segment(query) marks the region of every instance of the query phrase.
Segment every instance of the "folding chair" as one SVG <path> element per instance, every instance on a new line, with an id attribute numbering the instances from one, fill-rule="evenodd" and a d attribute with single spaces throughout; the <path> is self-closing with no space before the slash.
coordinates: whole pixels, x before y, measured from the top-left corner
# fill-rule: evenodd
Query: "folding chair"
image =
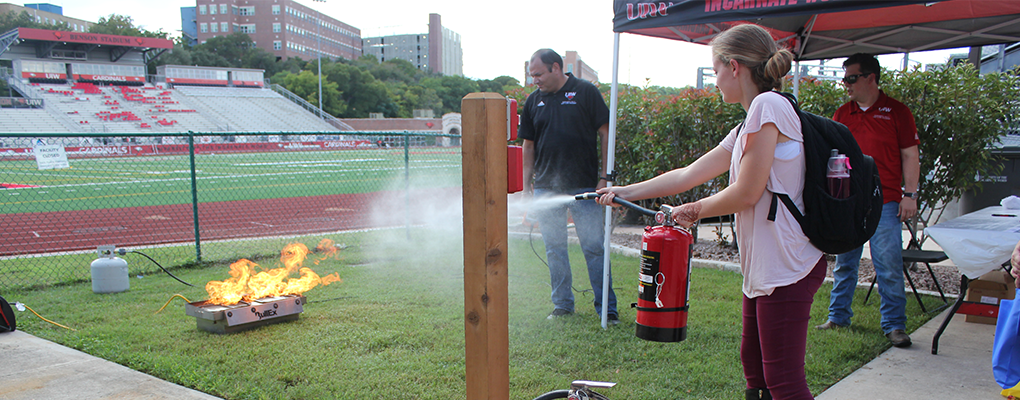
<path id="1" fill-rule="evenodd" d="M 921 250 L 921 246 L 916 236 L 913 220 L 904 221 L 911 238 L 909 242 L 907 248 L 902 251 L 903 267 L 903 272 L 923 312 L 928 314 L 928 312 L 917 290 L 910 273 L 916 263 L 923 263 L 926 267 L 937 289 L 943 304 L 932 311 L 938 311 L 948 306 L 948 302 L 930 264 L 947 260 L 948 256 L 942 251 Z M 877 272 L 876 272 L 864 300 L 864 304 L 866 304 L 875 285 L 877 278 Z"/>

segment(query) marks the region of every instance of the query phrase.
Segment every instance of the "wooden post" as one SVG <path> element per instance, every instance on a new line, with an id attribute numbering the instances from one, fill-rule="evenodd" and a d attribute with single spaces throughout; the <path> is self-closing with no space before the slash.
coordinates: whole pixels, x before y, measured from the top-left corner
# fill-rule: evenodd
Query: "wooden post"
<path id="1" fill-rule="evenodd" d="M 509 367 L 507 249 L 507 180 L 506 101 L 504 97 L 493 93 L 471 93 L 462 100 L 462 160 L 464 264 L 466 399 L 471 400 L 509 400 Z"/>

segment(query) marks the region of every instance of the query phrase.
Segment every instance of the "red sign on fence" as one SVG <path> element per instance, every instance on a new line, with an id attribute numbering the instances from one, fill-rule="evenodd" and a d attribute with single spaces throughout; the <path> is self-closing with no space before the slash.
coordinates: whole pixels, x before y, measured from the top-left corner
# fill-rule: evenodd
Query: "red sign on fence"
<path id="1" fill-rule="evenodd" d="M 227 143 L 195 143 L 195 154 L 261 152 L 276 152 L 302 150 L 333 150 L 377 147 L 368 140 L 339 140 L 335 141 L 285 142 Z M 68 158 L 124 156 L 179 155 L 188 154 L 188 144 L 149 144 L 147 145 L 120 145 L 96 146 L 64 147 Z M 24 159 L 33 155 L 32 148 L 12 148 L 0 151 L 0 160 Z"/>

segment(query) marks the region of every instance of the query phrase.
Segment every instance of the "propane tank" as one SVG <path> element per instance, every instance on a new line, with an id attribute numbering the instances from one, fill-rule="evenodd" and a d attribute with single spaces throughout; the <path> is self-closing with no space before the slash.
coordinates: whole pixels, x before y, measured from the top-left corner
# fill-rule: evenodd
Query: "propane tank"
<path id="1" fill-rule="evenodd" d="M 690 273 L 690 263 L 692 255 L 693 237 L 688 230 L 677 228 L 674 224 L 667 208 L 655 215 L 657 222 L 664 225 L 646 227 L 643 235 L 639 278 L 636 326 L 636 336 L 642 339 L 661 342 L 679 342 L 687 337 L 687 325 Z"/>
<path id="2" fill-rule="evenodd" d="M 99 257 L 91 263 L 91 270 L 92 288 L 94 293 L 117 293 L 129 290 L 128 265 L 126 261 L 118 257 L 114 256 L 115 246 L 99 246 L 97 250 Z"/>

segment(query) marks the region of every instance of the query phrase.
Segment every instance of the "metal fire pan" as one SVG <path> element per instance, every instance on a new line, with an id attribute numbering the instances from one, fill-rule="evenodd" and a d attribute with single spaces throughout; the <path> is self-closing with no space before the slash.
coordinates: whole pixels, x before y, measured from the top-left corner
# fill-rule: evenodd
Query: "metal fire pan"
<path id="1" fill-rule="evenodd" d="M 186 315 L 195 317 L 199 329 L 215 333 L 231 333 L 275 323 L 297 320 L 303 310 L 303 306 L 307 301 L 305 297 L 300 295 L 289 295 L 285 296 L 258 299 L 250 303 L 243 302 L 238 304 L 229 306 L 211 305 L 204 301 L 185 304 Z"/>

